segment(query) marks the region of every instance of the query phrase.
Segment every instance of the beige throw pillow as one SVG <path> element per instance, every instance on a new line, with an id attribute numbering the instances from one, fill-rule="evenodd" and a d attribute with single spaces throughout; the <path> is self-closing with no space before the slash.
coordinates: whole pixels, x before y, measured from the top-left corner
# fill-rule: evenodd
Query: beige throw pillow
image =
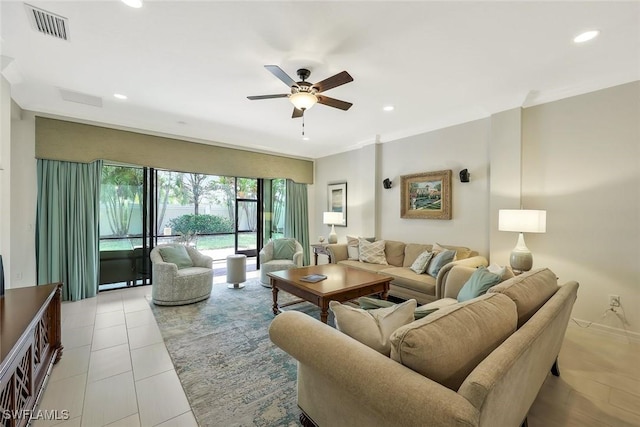
<path id="1" fill-rule="evenodd" d="M 347 244 L 348 260 L 352 260 L 357 261 L 359 260 L 359 238 L 357 237 L 347 235 Z"/>
<path id="2" fill-rule="evenodd" d="M 411 299 L 403 303 L 384 308 L 369 310 L 365 310 L 344 305 L 334 301 L 329 302 L 330 311 L 334 312 L 336 328 L 340 331 L 386 356 L 390 356 L 391 346 L 389 337 L 397 329 L 412 322 L 417 304 L 416 300 Z"/>
<path id="3" fill-rule="evenodd" d="M 374 242 L 370 242 L 363 238 L 359 238 L 359 261 L 369 263 L 385 265 L 388 265 L 385 255 L 385 241 L 381 240 Z"/>

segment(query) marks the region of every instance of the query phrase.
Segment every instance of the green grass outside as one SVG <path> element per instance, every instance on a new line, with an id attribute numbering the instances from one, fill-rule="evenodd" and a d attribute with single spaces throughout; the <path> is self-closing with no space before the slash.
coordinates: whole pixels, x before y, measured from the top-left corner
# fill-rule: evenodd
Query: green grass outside
<path id="1" fill-rule="evenodd" d="M 234 234 L 228 235 L 206 236 L 198 236 L 197 241 L 197 248 L 203 250 L 231 248 L 235 246 Z M 138 238 L 125 238 L 116 240 L 100 240 L 100 251 L 131 250 L 136 246 L 142 246 L 142 239 Z M 246 248 L 255 248 L 256 244 L 256 237 L 255 233 L 244 233 L 238 235 L 239 243 L 239 247 Z M 175 240 L 175 237 L 165 239 L 160 237 L 159 241 L 163 243 Z"/>

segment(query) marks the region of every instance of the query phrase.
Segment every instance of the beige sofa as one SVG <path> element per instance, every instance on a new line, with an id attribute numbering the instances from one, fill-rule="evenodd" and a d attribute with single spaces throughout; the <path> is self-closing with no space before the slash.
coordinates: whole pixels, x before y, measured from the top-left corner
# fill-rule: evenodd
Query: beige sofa
<path id="1" fill-rule="evenodd" d="M 298 404 L 302 411 L 301 420 L 306 425 L 339 427 L 344 426 L 518 426 L 525 421 L 527 413 L 558 355 L 577 293 L 578 282 L 569 282 L 559 287 L 555 276 L 549 269 L 538 269 L 507 280 L 489 290 L 487 294 L 466 302 L 452 305 L 397 329 L 391 336 L 391 357 L 387 357 L 329 326 L 303 313 L 290 311 L 278 315 L 270 326 L 270 339 L 298 361 Z M 466 273 L 456 268 L 456 281 L 451 277 L 445 284 L 445 292 L 455 293 Z"/>
<path id="2" fill-rule="evenodd" d="M 347 243 L 329 244 L 326 249 L 330 255 L 331 262 L 351 267 L 387 275 L 393 277 L 390 287 L 389 295 L 405 299 L 416 299 L 419 304 L 424 304 L 442 298 L 442 287 L 451 268 L 456 265 L 463 265 L 471 267 L 488 266 L 487 259 L 469 248 L 457 246 L 441 245 L 446 248 L 456 250 L 456 260 L 445 265 L 439 272 L 436 278 L 426 274 L 417 274 L 409 268 L 420 254 L 426 250 L 431 251 L 434 245 L 428 244 L 405 243 L 399 241 L 385 240 L 385 255 L 388 265 L 372 264 L 348 259 L 348 247 Z"/>

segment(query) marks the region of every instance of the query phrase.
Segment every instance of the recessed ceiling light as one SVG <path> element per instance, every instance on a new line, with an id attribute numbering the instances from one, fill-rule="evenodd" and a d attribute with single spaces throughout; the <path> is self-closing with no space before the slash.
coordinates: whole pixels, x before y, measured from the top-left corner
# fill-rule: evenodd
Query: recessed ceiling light
<path id="1" fill-rule="evenodd" d="M 385 111 L 392 111 L 394 110 L 394 106 L 392 105 L 386 105 L 388 106 L 384 106 L 383 109 Z"/>
<path id="2" fill-rule="evenodd" d="M 305 136 L 305 137 L 302 138 L 303 141 L 309 141 L 310 139 L 310 138 Z"/>
<path id="3" fill-rule="evenodd" d="M 125 4 L 133 8 L 141 8 L 142 6 L 142 0 L 120 0 Z"/>
<path id="4" fill-rule="evenodd" d="M 122 94 L 117 93 L 116 92 L 113 96 L 118 99 L 122 100 L 126 100 L 127 98 L 127 96 Z"/>
<path id="5" fill-rule="evenodd" d="M 593 39 L 599 35 L 599 31 L 597 30 L 592 30 L 581 33 L 573 39 L 575 43 L 581 43 L 586 42 Z"/>

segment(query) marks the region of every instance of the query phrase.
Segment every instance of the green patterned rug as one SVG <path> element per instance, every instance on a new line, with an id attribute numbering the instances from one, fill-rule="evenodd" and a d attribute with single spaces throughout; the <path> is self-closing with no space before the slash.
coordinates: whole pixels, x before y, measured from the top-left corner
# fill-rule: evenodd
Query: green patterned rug
<path id="1" fill-rule="evenodd" d="M 198 423 L 202 427 L 231 426 L 297 426 L 300 412 L 296 403 L 296 361 L 273 344 L 268 338 L 268 327 L 273 318 L 271 289 L 262 287 L 256 278 L 245 283 L 245 288 L 240 290 L 227 289 L 226 284 L 214 284 L 212 295 L 207 301 L 184 306 L 169 307 L 151 306 L 163 336 L 165 343 Z M 319 319 L 319 309 L 311 304 L 304 303 L 286 309 L 303 311 Z M 295 297 L 280 291 L 279 302 L 292 301 Z"/>

